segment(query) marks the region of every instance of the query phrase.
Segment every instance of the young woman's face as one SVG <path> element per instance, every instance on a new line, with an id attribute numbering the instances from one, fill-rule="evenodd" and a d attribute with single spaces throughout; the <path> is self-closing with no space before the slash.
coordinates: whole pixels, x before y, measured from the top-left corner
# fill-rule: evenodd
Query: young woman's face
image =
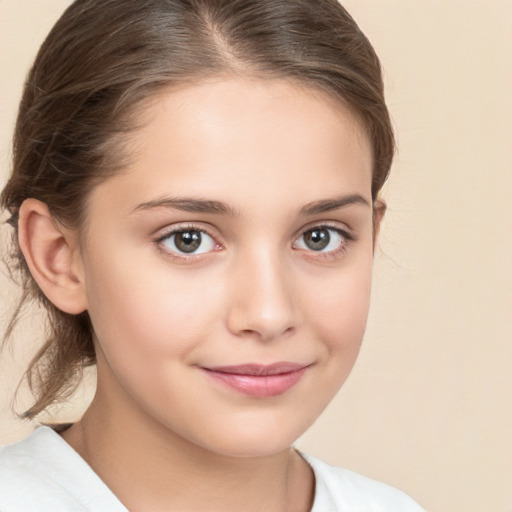
<path id="1" fill-rule="evenodd" d="M 158 95 L 141 116 L 142 123 L 133 145 L 133 158 L 129 167 L 93 190 L 88 205 L 86 236 L 81 255 L 81 270 L 98 350 L 98 400 L 103 400 L 121 424 L 137 421 L 142 430 L 157 426 L 176 438 L 218 453 L 239 456 L 271 454 L 283 450 L 308 428 L 336 393 L 353 366 L 363 336 L 369 304 L 373 250 L 371 180 L 372 157 L 369 142 L 354 117 L 323 94 L 282 81 L 221 79 Z"/>

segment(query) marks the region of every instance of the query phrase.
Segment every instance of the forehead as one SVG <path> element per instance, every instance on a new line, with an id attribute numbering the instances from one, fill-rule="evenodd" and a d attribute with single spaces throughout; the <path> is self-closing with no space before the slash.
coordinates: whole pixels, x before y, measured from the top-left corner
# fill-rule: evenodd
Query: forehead
<path id="1" fill-rule="evenodd" d="M 366 193 L 370 201 L 372 157 L 370 144 L 363 128 L 346 107 L 325 93 L 287 81 L 238 78 L 220 78 L 184 87 L 162 91 L 152 97 L 138 114 L 138 128 L 133 135 L 130 148 L 131 155 L 130 164 L 111 181 L 127 200 L 133 196 L 134 201 L 149 200 L 163 194 L 191 195 L 239 202 L 236 207 L 254 200 L 277 200 L 272 191 L 281 191 L 282 198 L 298 193 L 304 202 L 344 193 Z"/>

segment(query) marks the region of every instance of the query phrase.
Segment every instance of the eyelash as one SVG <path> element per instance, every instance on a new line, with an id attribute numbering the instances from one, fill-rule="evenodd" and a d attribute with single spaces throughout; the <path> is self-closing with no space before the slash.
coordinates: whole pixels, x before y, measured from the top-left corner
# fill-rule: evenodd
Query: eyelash
<path id="1" fill-rule="evenodd" d="M 337 248 L 333 250 L 324 252 L 304 249 L 300 248 L 296 249 L 309 253 L 308 256 L 317 260 L 319 259 L 326 260 L 336 259 L 346 253 L 351 243 L 356 241 L 355 235 L 346 230 L 334 225 L 326 223 L 312 225 L 301 231 L 300 237 L 296 238 L 294 244 L 303 237 L 306 233 L 318 230 L 326 230 L 334 232 L 341 237 L 342 240 Z"/>
<path id="2" fill-rule="evenodd" d="M 184 262 L 196 260 L 202 257 L 209 252 L 214 252 L 219 250 L 223 246 L 217 242 L 214 235 L 204 228 L 196 225 L 191 224 L 189 225 L 185 225 L 174 227 L 166 232 L 155 240 L 157 246 L 166 256 L 179 261 Z M 189 253 L 191 254 L 181 253 L 164 247 L 164 242 L 170 239 L 180 233 L 185 233 L 188 232 L 196 232 L 207 235 L 213 241 L 215 248 L 211 251 L 199 253 Z"/>
<path id="3" fill-rule="evenodd" d="M 210 252 L 215 252 L 222 249 L 222 245 L 216 241 L 216 237 L 203 227 L 191 224 L 174 227 L 170 229 L 156 239 L 155 242 L 160 251 L 170 258 L 183 262 L 193 262 L 203 257 Z M 294 241 L 293 246 L 295 246 L 299 240 L 303 238 L 305 234 L 317 230 L 326 230 L 334 232 L 342 238 L 339 247 L 330 251 L 317 251 L 310 249 L 294 248 L 295 250 L 307 253 L 310 258 L 327 260 L 336 258 L 344 254 L 347 250 L 350 244 L 356 241 L 356 237 L 348 231 L 327 223 L 313 225 L 302 230 L 299 235 Z M 194 253 L 186 254 L 164 247 L 164 242 L 181 233 L 187 232 L 196 232 L 207 235 L 212 241 L 215 247 L 211 250 L 206 251 L 199 253 Z"/>

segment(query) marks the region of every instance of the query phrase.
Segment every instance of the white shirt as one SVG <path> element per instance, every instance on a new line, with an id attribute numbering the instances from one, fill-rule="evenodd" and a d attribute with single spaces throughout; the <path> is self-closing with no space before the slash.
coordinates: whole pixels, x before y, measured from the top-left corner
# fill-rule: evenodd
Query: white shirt
<path id="1" fill-rule="evenodd" d="M 28 438 L 0 449 L 0 512 L 129 512 L 85 461 L 50 427 L 43 426 L 38 428 Z M 402 492 L 387 485 L 367 478 L 344 469 L 332 467 L 313 457 L 301 454 L 313 469 L 316 481 L 315 496 L 312 512 L 421 512 L 424 510 Z"/>

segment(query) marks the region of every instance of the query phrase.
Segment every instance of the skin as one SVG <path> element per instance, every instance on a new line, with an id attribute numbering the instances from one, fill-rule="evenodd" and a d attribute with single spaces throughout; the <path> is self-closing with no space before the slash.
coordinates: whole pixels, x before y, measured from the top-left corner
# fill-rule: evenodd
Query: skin
<path id="1" fill-rule="evenodd" d="M 62 275 L 59 288 L 40 284 L 57 306 L 72 313 L 88 309 L 96 336 L 98 383 L 96 397 L 81 420 L 62 434 L 130 510 L 307 511 L 312 505 L 315 478 L 306 463 L 290 446 L 312 424 L 345 381 L 357 357 L 365 327 L 369 305 L 375 229 L 379 220 L 371 198 L 372 152 L 367 138 L 351 113 L 326 95 L 285 81 L 238 78 L 221 78 L 157 95 L 140 115 L 141 127 L 134 137 L 131 165 L 95 188 L 88 199 L 84 243 L 73 233 L 60 229 L 60 245 L 44 258 L 53 265 L 46 275 Z M 283 394 L 265 398 L 249 396 L 211 379 L 201 368 L 249 363 L 268 364 L 285 361 L 308 366 L 299 382 Z M 178 229 L 206 230 L 199 254 L 181 254 L 168 233 Z M 221 202 L 229 212 L 186 212 L 168 199 L 187 198 Z M 305 244 L 304 232 L 327 225 L 331 243 L 326 251 L 313 250 Z M 29 202 L 22 207 L 21 218 L 32 234 L 47 216 L 42 206 Z M 327 202 L 342 198 L 347 204 L 327 207 Z M 30 253 L 30 235 L 21 245 Z M 311 211 L 320 204 L 330 211 Z"/>

